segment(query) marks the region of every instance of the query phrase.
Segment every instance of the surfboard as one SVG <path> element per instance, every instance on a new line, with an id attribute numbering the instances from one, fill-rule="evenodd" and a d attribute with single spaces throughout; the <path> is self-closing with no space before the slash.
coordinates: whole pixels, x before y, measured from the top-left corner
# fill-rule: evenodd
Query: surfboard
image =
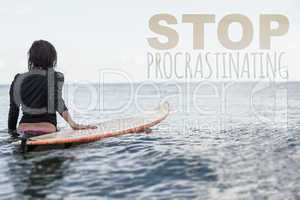
<path id="1" fill-rule="evenodd" d="M 157 109 L 150 111 L 142 113 L 138 115 L 126 118 L 110 120 L 95 124 L 97 127 L 96 129 L 82 130 L 66 130 L 38 136 L 32 137 L 27 140 L 26 145 L 30 146 L 33 145 L 35 146 L 46 145 L 76 144 L 92 142 L 104 139 L 106 138 L 119 136 L 132 133 L 139 133 L 156 125 L 162 121 L 168 116 L 169 112 L 169 106 L 167 102 L 163 102 Z"/>

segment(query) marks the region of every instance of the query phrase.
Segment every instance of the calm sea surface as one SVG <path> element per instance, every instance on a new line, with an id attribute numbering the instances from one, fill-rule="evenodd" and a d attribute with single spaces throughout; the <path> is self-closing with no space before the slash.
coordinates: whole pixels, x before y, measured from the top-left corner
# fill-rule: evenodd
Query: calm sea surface
<path id="1" fill-rule="evenodd" d="M 160 101 L 164 99 L 170 103 L 172 113 L 164 122 L 153 128 L 152 132 L 111 138 L 96 142 L 67 148 L 28 153 L 24 155 L 20 153 L 18 147 L 11 144 L 15 139 L 7 133 L 8 93 L 8 86 L 0 86 L 0 199 L 121 199 L 296 199 L 300 199 L 300 83 L 279 84 L 259 83 L 204 83 L 182 84 L 168 83 L 160 84 L 135 84 L 132 89 L 129 84 L 111 84 L 100 87 L 96 85 L 66 85 L 64 89 L 66 103 L 75 119 L 82 123 L 90 123 L 127 116 L 149 109 L 157 107 Z M 67 128 L 66 124 L 59 118 L 59 128 Z"/>

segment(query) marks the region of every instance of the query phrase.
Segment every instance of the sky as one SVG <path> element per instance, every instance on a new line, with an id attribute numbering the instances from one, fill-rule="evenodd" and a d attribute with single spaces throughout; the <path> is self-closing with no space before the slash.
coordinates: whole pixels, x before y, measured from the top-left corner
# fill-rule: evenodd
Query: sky
<path id="1" fill-rule="evenodd" d="M 298 66 L 299 40 L 300 27 L 299 22 L 300 16 L 299 12 L 300 4 L 299 0 L 278 0 L 274 1 L 266 0 L 241 0 L 237 1 L 223 0 L 174 0 L 170 1 L 164 0 L 141 1 L 135 0 L 120 1 L 78 0 L 69 1 L 53 0 L 49 1 L 31 0 L 23 1 L 19 0 L 1 1 L 0 14 L 1 33 L 0 42 L 0 84 L 9 84 L 16 73 L 25 72 L 27 68 L 27 51 L 34 40 L 44 39 L 49 41 L 55 46 L 58 53 L 58 63 L 57 70 L 65 73 L 66 82 L 99 82 L 100 70 L 107 69 L 116 70 L 126 74 L 132 81 L 140 81 L 147 80 L 147 52 L 153 51 L 147 42 L 147 38 L 155 36 L 148 26 L 149 19 L 154 15 L 162 13 L 168 13 L 174 15 L 178 20 L 178 25 L 174 26 L 180 34 L 180 45 L 173 51 L 182 51 L 191 50 L 190 46 L 192 37 L 191 26 L 181 24 L 182 14 L 214 14 L 216 18 L 216 23 L 208 26 L 204 41 L 208 43 L 207 50 L 214 51 L 220 51 L 224 50 L 215 37 L 218 23 L 222 17 L 228 14 L 237 13 L 243 14 L 250 18 L 254 26 L 254 38 L 247 51 L 258 50 L 259 14 L 282 14 L 288 17 L 290 24 L 289 33 L 283 37 L 272 40 L 272 49 L 278 51 L 284 51 L 288 54 L 286 60 L 289 70 L 289 80 L 300 80 L 300 67 Z M 117 75 L 112 75 L 105 80 L 112 82 L 124 81 L 124 77 Z"/>

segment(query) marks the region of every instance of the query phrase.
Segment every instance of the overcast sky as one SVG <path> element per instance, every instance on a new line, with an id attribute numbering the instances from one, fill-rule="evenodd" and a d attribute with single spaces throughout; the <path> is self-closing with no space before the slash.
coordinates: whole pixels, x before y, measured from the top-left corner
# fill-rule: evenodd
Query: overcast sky
<path id="1" fill-rule="evenodd" d="M 248 50 L 258 50 L 258 15 L 266 13 L 277 13 L 286 15 L 290 22 L 290 29 L 288 35 L 272 42 L 274 50 L 286 51 L 288 55 L 287 63 L 289 67 L 290 80 L 300 80 L 300 70 L 298 58 L 299 50 L 299 14 L 300 5 L 299 0 L 278 0 L 274 1 L 266 0 L 241 0 L 237 1 L 223 0 L 174 0 L 170 1 L 164 0 L 141 1 L 137 0 L 118 1 L 80 0 L 67 1 L 55 0 L 44 1 L 36 0 L 29 0 L 23 1 L 12 0 L 1 2 L 0 13 L 1 34 L 0 41 L 0 84 L 10 83 L 13 78 L 14 74 L 26 71 L 27 53 L 29 47 L 34 40 L 43 39 L 47 40 L 54 44 L 58 52 L 58 70 L 64 72 L 68 82 L 88 81 L 97 82 L 99 75 L 99 69 L 108 68 L 119 69 L 128 73 L 136 81 L 145 80 L 147 75 L 146 52 L 151 50 L 147 42 L 146 38 L 154 35 L 148 28 L 148 22 L 151 16 L 161 13 L 169 13 L 177 17 L 180 23 L 182 14 L 194 13 L 205 14 L 216 14 L 216 23 L 227 14 L 238 13 L 247 15 L 254 24 L 255 37 Z M 215 33 L 217 25 L 212 25 L 204 41 L 213 41 L 208 50 L 222 50 L 217 41 L 210 33 Z M 188 30 L 190 26 L 186 26 L 182 32 L 180 42 L 186 44 L 190 44 L 192 35 Z M 178 25 L 178 31 L 184 28 Z"/>

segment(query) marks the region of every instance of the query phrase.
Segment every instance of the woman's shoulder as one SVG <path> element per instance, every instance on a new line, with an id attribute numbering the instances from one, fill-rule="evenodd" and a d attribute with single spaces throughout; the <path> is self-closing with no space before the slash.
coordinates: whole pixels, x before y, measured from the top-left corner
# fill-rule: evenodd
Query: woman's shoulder
<path id="1" fill-rule="evenodd" d="M 14 85 L 18 84 L 15 82 L 19 82 L 17 81 L 20 75 L 20 73 L 16 73 L 18 74 L 15 74 L 14 78 L 11 83 L 10 87 L 12 88 L 16 86 Z"/>
<path id="2" fill-rule="evenodd" d="M 16 80 L 20 75 L 20 73 L 17 73 L 17 75 L 16 73 L 12 82 L 15 82 Z"/>
<path id="3" fill-rule="evenodd" d="M 64 74 L 62 72 L 56 71 L 55 72 L 55 73 L 57 80 L 62 81 L 64 81 Z"/>

